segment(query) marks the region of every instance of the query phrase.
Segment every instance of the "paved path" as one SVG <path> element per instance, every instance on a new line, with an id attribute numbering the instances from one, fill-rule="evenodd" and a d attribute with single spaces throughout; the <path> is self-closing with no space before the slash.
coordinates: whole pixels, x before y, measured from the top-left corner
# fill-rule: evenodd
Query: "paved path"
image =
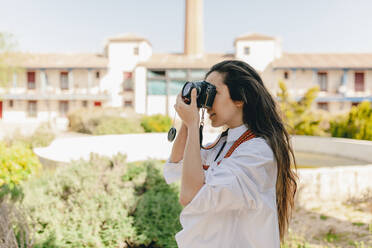
<path id="1" fill-rule="evenodd" d="M 169 156 L 171 151 L 172 145 L 167 139 L 167 133 L 147 133 L 145 134 L 136 134 L 114 135 L 90 136 L 72 137 L 69 135 L 60 136 L 50 144 L 50 146 L 43 148 L 35 148 L 34 151 L 40 158 L 58 162 L 67 163 L 73 160 L 77 160 L 81 158 L 88 159 L 91 153 L 96 153 L 101 155 L 110 156 L 120 153 L 127 154 L 127 161 L 134 161 L 150 159 L 167 159 Z M 204 133 L 204 139 L 206 142 L 214 140 L 218 135 L 218 133 Z"/>
<path id="2" fill-rule="evenodd" d="M 128 161 L 134 161 L 150 159 L 167 159 L 171 153 L 172 143 L 168 142 L 166 133 L 124 134 L 126 135 L 107 135 L 95 136 L 70 132 L 58 133 L 56 140 L 52 142 L 50 146 L 43 148 L 35 148 L 34 151 L 45 165 L 45 161 L 59 163 L 67 163 L 73 160 L 77 160 L 81 158 L 88 159 L 91 153 L 96 153 L 101 155 L 110 156 L 120 153 L 126 154 Z M 306 167 L 328 167 L 344 165 L 361 165 L 369 163 L 362 160 L 333 155 L 329 155 L 296 151 L 296 158 L 298 165 Z M 206 133 L 204 135 L 204 144 L 213 141 L 218 135 L 218 133 Z"/>

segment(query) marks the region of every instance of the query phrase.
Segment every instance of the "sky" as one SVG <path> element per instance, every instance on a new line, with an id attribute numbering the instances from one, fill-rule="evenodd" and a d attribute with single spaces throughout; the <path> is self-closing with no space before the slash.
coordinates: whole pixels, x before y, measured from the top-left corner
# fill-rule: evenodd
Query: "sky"
<path id="1" fill-rule="evenodd" d="M 183 52 L 184 42 L 184 34 L 185 0 L 4 0 L 0 0 L 0 32 L 12 33 L 18 44 L 17 49 L 21 51 L 49 53 L 86 53 L 102 53 L 104 44 L 105 38 L 125 33 L 134 33 L 147 39 L 152 45 L 154 53 L 164 53 Z M 237 0 L 203 0 L 204 33 L 204 48 L 206 52 L 230 53 L 234 51 L 233 41 L 237 36 L 254 32 L 277 37 L 282 40 L 283 51 L 298 53 L 335 52 L 372 53 L 372 0 Z"/>

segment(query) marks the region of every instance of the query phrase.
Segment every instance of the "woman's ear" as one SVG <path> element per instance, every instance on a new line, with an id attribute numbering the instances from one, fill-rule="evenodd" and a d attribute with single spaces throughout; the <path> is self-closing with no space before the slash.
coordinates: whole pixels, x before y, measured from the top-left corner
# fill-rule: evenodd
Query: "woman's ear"
<path id="1" fill-rule="evenodd" d="M 244 103 L 243 101 L 234 101 L 235 106 L 239 108 L 243 107 Z"/>

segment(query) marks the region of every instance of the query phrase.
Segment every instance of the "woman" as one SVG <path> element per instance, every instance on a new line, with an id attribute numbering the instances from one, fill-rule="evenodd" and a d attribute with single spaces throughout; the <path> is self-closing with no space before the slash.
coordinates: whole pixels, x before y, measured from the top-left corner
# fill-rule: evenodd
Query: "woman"
<path id="1" fill-rule="evenodd" d="M 192 91 L 190 106 L 184 103 L 179 94 L 175 108 L 182 121 L 182 126 L 173 146 L 171 155 L 164 168 L 164 177 L 169 184 L 181 178 L 180 202 L 184 207 L 180 217 L 183 230 L 175 235 L 179 247 L 196 248 L 200 247 L 243 248 L 267 248 L 280 247 L 280 241 L 283 237 L 287 228 L 296 190 L 296 173 L 290 168 L 291 162 L 295 165 L 295 160 L 287 132 L 278 112 L 275 102 L 256 71 L 245 62 L 232 60 L 221 62 L 213 66 L 206 75 L 206 81 L 216 86 L 217 91 L 212 108 L 208 112 L 213 127 L 227 126 L 228 130 L 222 134 L 216 144 L 206 149 L 200 149 L 199 138 L 199 111 L 196 104 L 196 89 Z"/>

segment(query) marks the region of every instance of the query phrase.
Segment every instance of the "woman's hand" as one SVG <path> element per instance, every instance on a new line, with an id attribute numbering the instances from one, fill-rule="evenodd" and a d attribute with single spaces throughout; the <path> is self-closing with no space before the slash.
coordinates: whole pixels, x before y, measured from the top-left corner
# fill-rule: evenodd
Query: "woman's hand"
<path id="1" fill-rule="evenodd" d="M 199 114 L 199 110 L 197 107 L 196 89 L 194 88 L 191 93 L 191 101 L 190 105 L 186 104 L 183 100 L 181 95 L 180 93 L 177 97 L 176 104 L 173 106 L 185 125 L 189 128 L 194 126 L 198 127 L 199 125 L 200 118 Z"/>

